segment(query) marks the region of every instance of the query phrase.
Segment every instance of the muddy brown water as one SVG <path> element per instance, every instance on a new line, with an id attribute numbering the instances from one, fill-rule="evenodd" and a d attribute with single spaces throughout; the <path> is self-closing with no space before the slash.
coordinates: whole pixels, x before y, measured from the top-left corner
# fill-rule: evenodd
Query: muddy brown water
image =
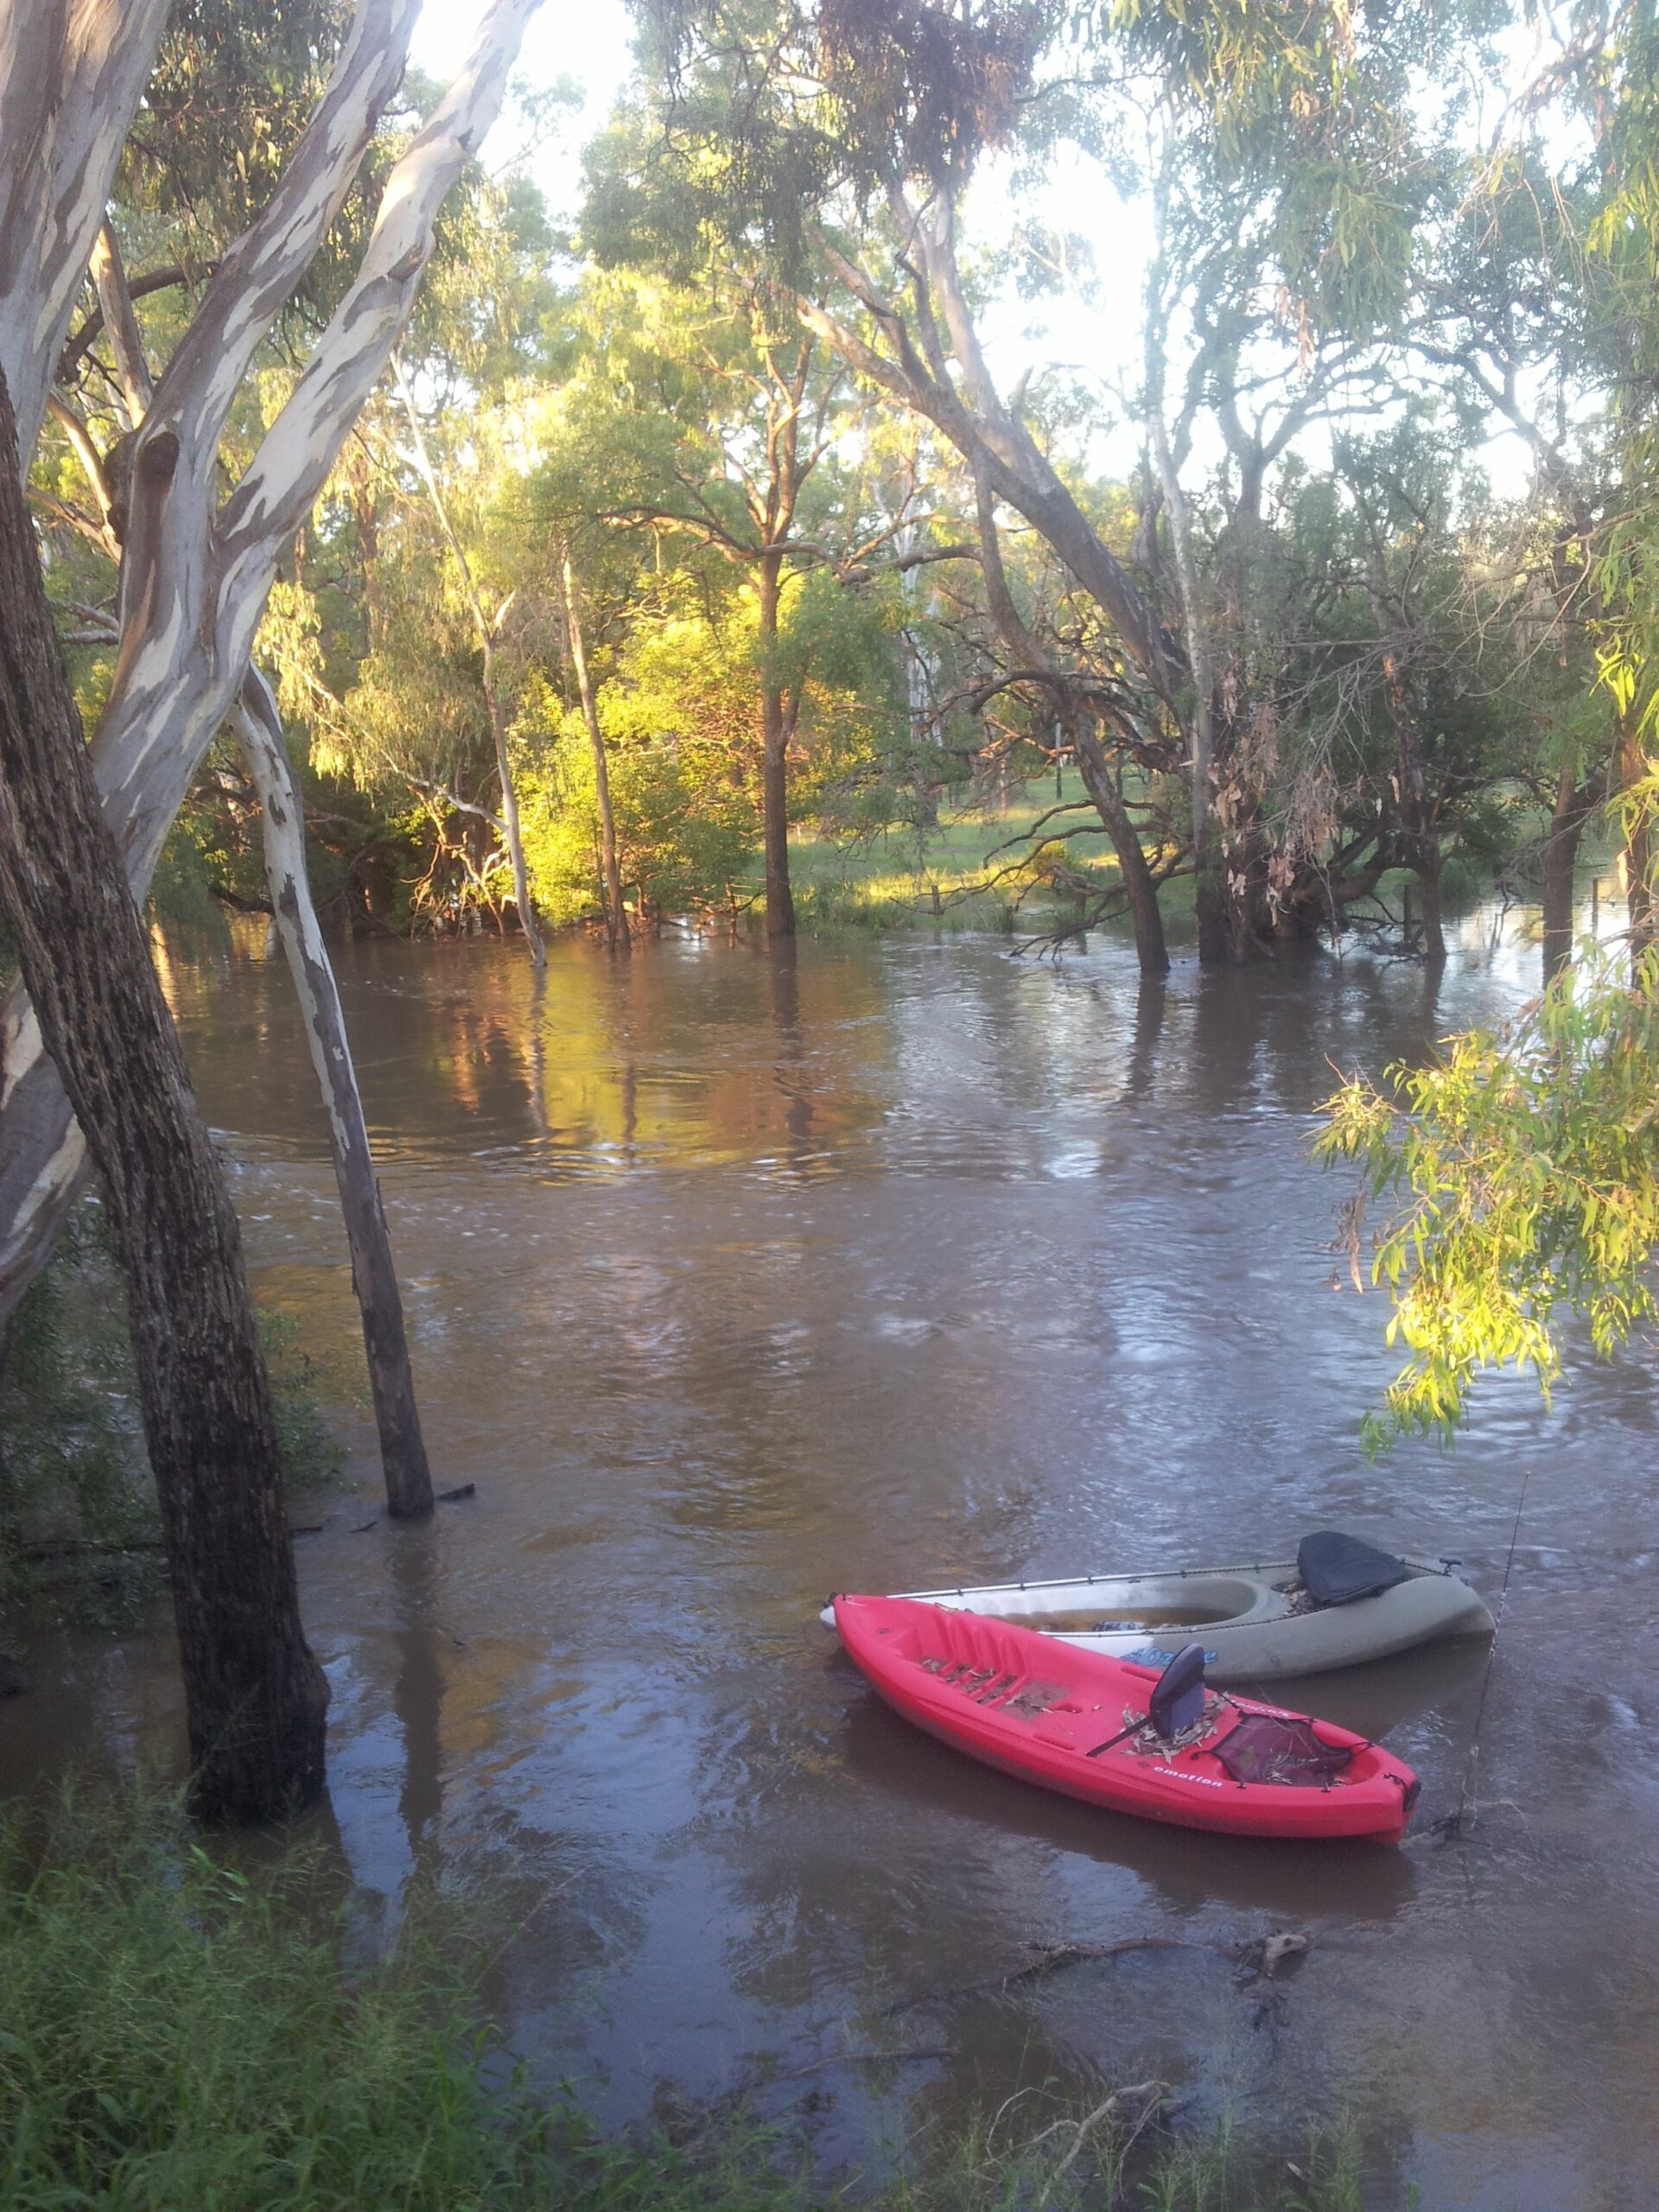
<path id="1" fill-rule="evenodd" d="M 969 938 L 802 944 L 796 954 L 673 938 L 623 964 L 561 943 L 541 987 L 512 947 L 359 944 L 341 953 L 341 980 L 378 1148 L 439 1480 L 478 1487 L 423 1531 L 367 1529 L 373 1481 L 359 1416 L 353 1497 L 299 1547 L 308 1623 L 333 1684 L 330 1803 L 317 1828 L 372 1941 L 419 1877 L 451 1874 L 513 1901 L 493 1995 L 516 2048 L 615 2125 L 778 2072 L 760 2109 L 809 2117 L 832 2156 L 853 2158 L 897 2128 L 1104 2077 L 1174 2084 L 1189 2123 L 1224 2107 L 1294 2141 L 1304 2112 L 1353 2112 L 1371 2139 L 1381 2202 L 1478 2208 L 1624 2208 L 1659 2200 L 1659 1714 L 1654 1381 L 1645 1357 L 1578 1368 L 1551 1414 L 1520 1384 L 1495 1384 L 1454 1453 L 1414 1444 L 1370 1466 L 1355 1446 L 1358 1415 L 1392 1370 L 1382 1299 L 1332 1288 L 1336 1182 L 1307 1164 L 1312 1108 L 1341 1069 L 1421 1054 L 1437 1033 L 1500 1016 L 1533 988 L 1535 955 L 1497 946 L 1478 922 L 1437 986 L 1414 968 L 1349 958 L 1141 987 L 1120 946 L 1044 966 Z M 1071 1804 L 969 1764 L 880 1707 L 815 1618 L 825 1593 L 1288 1555 L 1305 1530 L 1333 1524 L 1422 1554 L 1454 1554 L 1495 1601 L 1523 1481 L 1528 1497 L 1472 1785 L 1484 1810 L 1471 1841 L 1437 1843 L 1428 1823 L 1456 1805 L 1482 1690 L 1484 1649 L 1451 1647 L 1296 1686 L 1291 1701 L 1389 1739 L 1425 1778 L 1418 1833 L 1404 1849 L 1256 1845 L 1155 1828 Z M 283 971 L 247 948 L 171 965 L 170 984 L 208 1113 L 223 1135 L 263 1298 L 296 1313 L 310 1344 L 352 1348 L 353 1313 L 320 1118 Z M 180 1720 L 166 1637 L 42 1645 L 33 1694 L 0 1706 L 0 1776 L 16 1789 L 77 1763 L 176 1756 Z M 1221 1947 L 1290 1927 L 1314 1936 L 1302 1969 L 1271 1991 L 1238 1986 Z M 977 1993 L 1046 1945 L 1146 1936 L 1184 1942 Z M 842 2050 L 944 2050 L 949 2056 L 801 2071 Z"/>

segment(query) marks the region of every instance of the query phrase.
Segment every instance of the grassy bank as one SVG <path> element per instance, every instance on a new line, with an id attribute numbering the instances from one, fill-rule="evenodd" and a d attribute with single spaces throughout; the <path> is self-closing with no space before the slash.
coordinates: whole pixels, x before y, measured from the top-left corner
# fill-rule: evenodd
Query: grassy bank
<path id="1" fill-rule="evenodd" d="M 1005 811 L 992 806 L 946 817 L 926 832 L 895 831 L 852 846 L 799 837 L 791 840 L 791 876 L 803 922 L 809 927 L 896 927 L 917 921 L 974 929 L 1009 926 L 1022 895 L 1033 906 L 1052 899 L 1042 856 L 1018 842 L 1056 803 L 1052 780 L 1014 794 Z M 1049 849 L 1064 855 L 1067 868 L 1107 887 L 1116 874 L 1117 863 L 1104 830 L 1096 829 Z M 1057 831 L 1088 823 L 1087 814 L 1058 817 L 1049 827 Z M 1074 775 L 1066 780 L 1063 801 L 1070 804 L 1082 798 L 1082 787 Z"/>
<path id="2" fill-rule="evenodd" d="M 676 2144 L 658 2134 L 606 2144 L 570 2108 L 540 2106 L 505 2075 L 467 1973 L 429 1944 L 408 1937 L 391 1961 L 359 1975 L 343 1970 L 337 1929 L 293 1908 L 308 1879 L 302 1858 L 252 1880 L 219 1866 L 165 1806 L 61 1803 L 47 1820 L 0 1815 L 0 2202 L 14 2212 L 96 2207 L 112 2212 L 805 2212 L 848 2204 L 913 2212 L 1014 2212 L 1017 2207 L 1160 2208 L 1172 2212 L 1364 2212 L 1352 2152 L 1332 2152 L 1270 2170 L 1225 2135 L 1181 2146 L 1148 2127 L 1133 2146 L 1109 2113 L 1052 2121 L 1021 2145 L 930 2145 L 925 2172 L 875 2188 L 817 2172 L 798 2137 L 713 2119 Z"/>

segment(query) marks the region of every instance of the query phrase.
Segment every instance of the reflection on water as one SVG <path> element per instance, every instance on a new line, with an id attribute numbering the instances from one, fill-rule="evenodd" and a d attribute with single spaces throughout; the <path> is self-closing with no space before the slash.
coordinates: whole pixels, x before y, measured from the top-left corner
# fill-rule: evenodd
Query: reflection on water
<path id="1" fill-rule="evenodd" d="M 414 1880 L 461 1871 L 505 1886 L 522 1929 L 500 1957 L 499 2007 L 541 2072 L 578 2079 L 607 2119 L 642 2114 L 670 2080 L 697 2096 L 847 2047 L 906 2043 L 883 2007 L 921 2018 L 950 2060 L 813 2077 L 832 2151 L 912 2112 L 941 2116 L 1037 2081 L 1157 2074 L 1267 2119 L 1348 2101 L 1375 2119 L 1383 2164 L 1432 2205 L 1608 2207 L 1650 2202 L 1659 2164 L 1649 2104 L 1659 1937 L 1654 1734 L 1653 1389 L 1639 1363 L 1584 1372 L 1548 1418 L 1520 1386 L 1494 1387 L 1455 1455 L 1414 1445 L 1372 1466 L 1354 1448 L 1357 1414 L 1389 1372 L 1380 1300 L 1329 1289 L 1335 1185 L 1306 1165 L 1312 1108 L 1341 1071 L 1422 1054 L 1442 1031 L 1499 1017 L 1533 988 L 1533 965 L 1478 928 L 1442 976 L 1351 958 L 1141 985 L 1119 948 L 1039 966 L 969 938 L 766 949 L 671 941 L 620 964 L 581 944 L 555 947 L 544 982 L 510 947 L 352 945 L 340 973 L 403 1271 L 435 1468 L 479 1491 L 424 1531 L 374 1527 L 354 1500 L 300 1549 L 308 1621 L 334 1687 L 329 1848 L 384 1931 Z M 1451 1552 L 1495 1595 L 1522 1477 L 1531 1471 L 1526 1529 L 1473 1769 L 1485 1653 L 1461 1645 L 1307 1683 L 1291 1700 L 1393 1743 L 1425 1776 L 1425 1820 L 1455 1806 L 1467 1770 L 1484 1813 L 1468 1845 L 1268 1846 L 1157 1829 L 1046 1796 L 963 1761 L 877 1705 L 815 1619 L 832 1587 L 916 1588 L 1292 1554 L 1308 1528 L 1335 1524 L 1426 1556 Z M 263 1293 L 347 1352 L 356 1333 L 319 1111 L 281 966 L 242 955 L 172 967 L 169 982 L 210 1116 L 226 1136 Z M 0 1764 L 14 1784 L 74 1753 L 114 1767 L 178 1743 L 165 1637 L 105 1647 L 69 1638 L 36 1656 L 42 1688 L 0 1709 Z M 1307 1966 L 1269 2010 L 1234 1982 L 1226 1947 L 1287 1923 L 1315 1934 Z M 996 1989 L 1036 1945 L 1151 1935 L 1184 1942 Z"/>

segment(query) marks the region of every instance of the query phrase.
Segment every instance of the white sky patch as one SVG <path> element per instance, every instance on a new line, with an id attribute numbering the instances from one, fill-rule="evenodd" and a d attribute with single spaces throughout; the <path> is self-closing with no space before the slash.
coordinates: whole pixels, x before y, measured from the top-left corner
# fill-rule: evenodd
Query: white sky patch
<path id="1" fill-rule="evenodd" d="M 631 71 L 632 23 L 624 0 L 584 0 L 579 8 L 549 0 L 531 19 L 512 82 L 541 90 L 568 76 L 582 89 L 582 106 L 566 118 L 551 142 L 537 149 L 529 166 L 556 220 L 574 214 L 579 188 L 582 146 L 603 121 Z M 486 0 L 427 0 L 414 34 L 410 59 L 415 67 L 441 82 L 448 83 L 466 60 L 486 9 Z M 512 158 L 522 142 L 522 122 L 508 112 L 486 138 L 480 154 L 486 168 Z"/>

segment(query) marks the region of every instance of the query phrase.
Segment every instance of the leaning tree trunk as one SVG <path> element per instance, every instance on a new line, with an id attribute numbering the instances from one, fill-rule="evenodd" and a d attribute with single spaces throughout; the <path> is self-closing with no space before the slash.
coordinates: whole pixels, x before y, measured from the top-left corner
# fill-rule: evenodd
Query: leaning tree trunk
<path id="1" fill-rule="evenodd" d="M 612 950 L 627 955 L 632 948 L 621 880 L 607 753 L 589 674 L 571 561 L 567 547 L 562 559 L 563 588 L 572 661 L 594 767 L 596 804 L 600 823 L 607 938 Z"/>
<path id="2" fill-rule="evenodd" d="M 335 980 L 310 894 L 305 848 L 303 808 L 292 778 L 278 706 L 263 675 L 251 665 L 233 716 L 247 768 L 262 809 L 264 852 L 272 910 L 304 1017 L 308 1049 L 322 1094 L 361 1320 L 389 1509 L 396 1519 L 421 1518 L 433 1510 L 432 1486 L 410 1365 L 400 1294 Z M 122 392 L 134 429 L 141 425 L 154 397 L 149 368 L 116 238 L 106 222 L 94 245 L 91 265 Z M 102 467 L 92 468 L 93 486 L 106 509 L 111 505 Z"/>
<path id="3" fill-rule="evenodd" d="M 381 375 L 412 306 L 442 200 L 496 115 L 523 30 L 540 0 L 490 0 L 467 61 L 429 119 L 391 167 L 355 275 L 239 480 L 226 493 L 220 435 L 272 325 L 327 234 L 401 72 L 419 0 L 359 0 L 328 86 L 260 215 L 219 263 L 189 327 L 160 380 L 134 454 L 122 587 L 122 645 L 91 753 L 106 815 L 137 897 L 146 892 L 166 835 L 212 740 L 233 707 L 276 568 L 321 493 L 351 423 Z M 82 1172 L 85 1148 L 25 993 L 14 988 L 0 1013 L 0 1319 L 9 1313 L 45 1260 Z M 35 157 L 27 133 L 12 130 L 9 91 L 0 101 L 0 213 L 19 198 L 16 178 Z M 18 297 L 47 313 L 48 287 L 11 284 L 13 239 L 0 223 L 0 303 Z M 86 227 L 70 232 L 79 261 L 55 331 L 54 353 L 105 210 L 101 188 Z M 76 24 L 109 16 L 121 35 L 147 11 L 107 0 L 82 0 Z M 0 313 L 0 360 L 17 334 L 17 319 Z M 84 72 L 73 92 L 97 108 L 100 86 Z M 32 365 L 47 324 L 25 319 Z M 30 13 L 29 29 L 48 17 L 50 5 Z M 0 35 L 7 34 L 7 0 L 0 0 Z M 79 110 L 66 95 L 60 122 Z M 92 169 L 72 185 L 85 198 Z M 109 52 L 120 38 L 99 33 Z"/>
<path id="4" fill-rule="evenodd" d="M 30 998 L 102 1182 L 126 1282 L 145 1436 L 160 1503 L 185 1689 L 195 1804 L 205 1815 L 240 1820 L 281 1818 L 315 1797 L 323 1785 L 327 1684 L 303 1637 L 270 1397 L 234 1213 L 146 947 L 142 921 L 103 813 L 79 718 L 58 652 L 21 478 L 10 397 L 0 379 L 0 893 Z"/>
<path id="5" fill-rule="evenodd" d="M 1096 740 L 1078 727 L 1071 733 L 1082 780 L 1107 830 L 1118 861 L 1134 929 L 1140 972 L 1147 978 L 1167 974 L 1170 964 L 1156 885 L 1137 830 L 1114 785 L 1110 767 Z"/>
<path id="6" fill-rule="evenodd" d="M 421 1518 L 433 1511 L 432 1483 L 413 1383 L 401 1299 L 385 1218 L 335 980 L 310 893 L 306 861 L 303 810 L 288 757 L 278 709 L 264 677 L 251 669 L 234 717 L 242 752 L 261 807 L 266 869 L 275 920 L 304 1017 L 308 1046 L 327 1109 L 337 1185 L 349 1244 L 390 1512 L 398 1519 Z"/>
<path id="7" fill-rule="evenodd" d="M 1001 555 L 1000 534 L 995 518 L 996 498 L 988 470 L 976 468 L 976 518 L 988 607 L 1014 664 L 1040 675 L 1050 689 L 1065 732 L 1076 753 L 1084 786 L 1109 836 L 1119 862 L 1134 927 L 1139 963 L 1143 976 L 1162 976 L 1170 965 L 1156 887 L 1138 835 L 1118 792 L 1104 749 L 1085 721 L 1085 713 L 1067 676 L 1025 623 L 1011 591 Z"/>

